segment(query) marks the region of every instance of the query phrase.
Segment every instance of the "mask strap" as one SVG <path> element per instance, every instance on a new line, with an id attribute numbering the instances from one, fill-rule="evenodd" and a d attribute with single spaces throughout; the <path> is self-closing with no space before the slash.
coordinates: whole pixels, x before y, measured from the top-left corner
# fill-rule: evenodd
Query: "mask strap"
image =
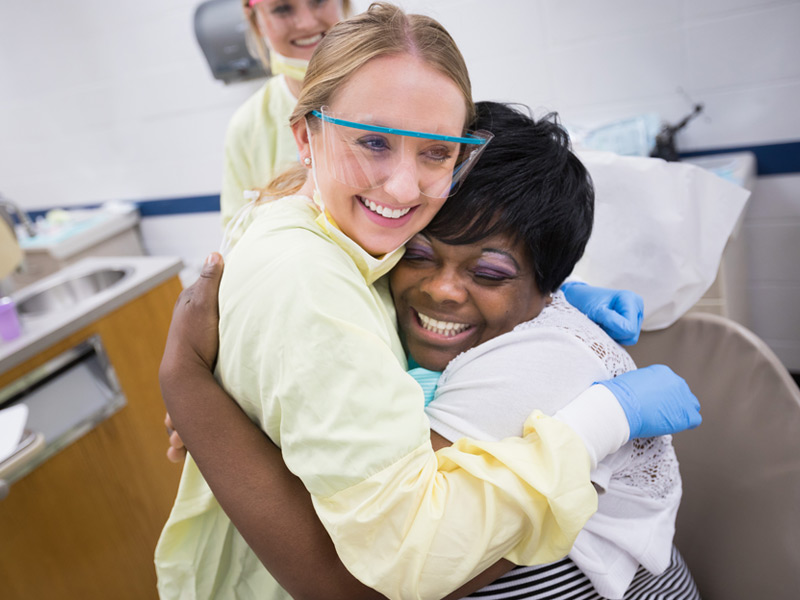
<path id="1" fill-rule="evenodd" d="M 243 193 L 246 202 L 236 213 L 226 226 L 220 246 L 219 253 L 225 258 L 232 248 L 234 244 L 234 234 L 238 232 L 245 220 L 251 213 L 260 194 L 257 190 L 244 190 Z"/>
<path id="2" fill-rule="evenodd" d="M 308 123 L 307 117 L 304 117 L 305 124 L 309 141 L 309 149 L 311 157 L 311 172 L 315 190 L 317 192 L 314 196 L 317 203 L 321 211 L 325 211 L 324 203 L 319 192 L 319 188 L 316 169 L 317 163 L 316 159 L 314 156 L 313 145 L 311 141 L 311 130 Z"/>

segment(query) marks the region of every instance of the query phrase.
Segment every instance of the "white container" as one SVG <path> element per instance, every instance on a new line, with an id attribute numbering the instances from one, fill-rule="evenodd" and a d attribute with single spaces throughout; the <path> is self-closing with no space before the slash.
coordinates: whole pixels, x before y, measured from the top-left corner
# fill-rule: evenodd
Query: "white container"
<path id="1" fill-rule="evenodd" d="M 139 226 L 140 214 L 134 205 L 110 205 L 101 209 L 67 211 L 63 213 L 70 218 L 60 227 L 45 228 L 39 225 L 41 231 L 36 237 L 30 238 L 21 237 L 20 245 L 24 253 L 23 269 L 11 276 L 16 289 L 20 289 L 87 257 L 120 256 L 141 256 L 145 254 L 140 238 Z"/>

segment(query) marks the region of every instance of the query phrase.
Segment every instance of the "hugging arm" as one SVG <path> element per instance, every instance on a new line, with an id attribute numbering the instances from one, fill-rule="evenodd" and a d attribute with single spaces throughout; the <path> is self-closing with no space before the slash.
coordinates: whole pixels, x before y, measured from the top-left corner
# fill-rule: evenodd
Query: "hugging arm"
<path id="1" fill-rule="evenodd" d="M 217 293 L 222 267 L 218 256 L 204 267 L 200 280 L 182 293 L 176 305 L 160 372 L 160 381 L 169 416 L 225 512 L 264 565 L 293 597 L 319 600 L 384 598 L 379 593 L 359 582 L 342 564 L 331 540 L 315 513 L 310 496 L 300 480 L 286 468 L 279 450 L 217 383 L 212 374 L 217 351 Z M 452 594 L 449 598 L 460 598 L 492 581 L 509 568 L 501 561 Z M 447 443 L 442 437 L 437 443 L 443 445 Z"/>

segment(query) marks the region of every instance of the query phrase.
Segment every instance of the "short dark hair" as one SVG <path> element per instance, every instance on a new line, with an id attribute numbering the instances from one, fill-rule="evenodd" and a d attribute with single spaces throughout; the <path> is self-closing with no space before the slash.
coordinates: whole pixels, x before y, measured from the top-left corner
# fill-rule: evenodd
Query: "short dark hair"
<path id="1" fill-rule="evenodd" d="M 539 291 L 546 294 L 555 291 L 571 272 L 583 253 L 593 227 L 594 191 L 591 179 L 586 169 L 571 149 L 568 133 L 559 123 L 557 113 L 551 113 L 537 120 L 510 105 L 492 102 L 478 102 L 476 106 L 478 115 L 472 128 L 490 130 L 495 136 L 459 189 L 445 204 L 425 230 L 427 234 L 447 244 L 460 245 L 475 243 L 486 237 L 499 234 L 509 235 L 525 244 Z"/>

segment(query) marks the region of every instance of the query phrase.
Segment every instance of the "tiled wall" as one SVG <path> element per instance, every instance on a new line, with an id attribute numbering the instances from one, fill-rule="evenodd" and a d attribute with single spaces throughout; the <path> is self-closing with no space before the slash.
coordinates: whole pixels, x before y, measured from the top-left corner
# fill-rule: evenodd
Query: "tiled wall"
<path id="1" fill-rule="evenodd" d="M 752 308 L 751 328 L 769 344 L 789 369 L 800 374 L 800 175 L 763 177 L 758 180 L 755 196 L 746 215 L 743 230 L 748 248 L 749 301 Z"/>
<path id="2" fill-rule="evenodd" d="M 690 111 L 691 101 L 705 103 L 705 113 L 678 136 L 679 149 L 685 151 L 800 141 L 800 2 L 759 0 L 499 0 L 489 3 L 480 0 L 408 1 L 404 5 L 437 16 L 455 36 L 470 65 L 476 99 L 518 101 L 540 110 L 558 110 L 567 124 L 589 127 L 638 114 L 654 112 L 674 123 Z M 749 323 L 792 371 L 800 372 L 800 173 L 760 177 L 746 215 L 743 230 L 748 245 L 748 293 L 752 314 Z"/>
<path id="3" fill-rule="evenodd" d="M 684 150 L 800 139 L 800 62 L 792 58 L 800 55 L 800 2 L 752 0 L 603 0 L 499 0 L 489 3 L 478 0 L 405 1 L 404 5 L 436 15 L 455 36 L 467 59 L 473 78 L 476 98 L 520 101 L 535 107 L 557 109 L 568 123 L 591 125 L 644 112 L 655 112 L 673 122 L 691 110 L 687 96 L 706 105 L 705 115 L 684 132 L 679 139 Z"/>
<path id="4" fill-rule="evenodd" d="M 0 2 L 0 190 L 30 209 L 92 203 L 113 199 L 144 200 L 212 194 L 219 191 L 222 139 L 228 117 L 259 83 L 224 85 L 212 79 L 193 36 L 192 19 L 197 0 L 139 0 L 127 3 L 74 0 L 40 5 L 29 2 Z M 475 98 L 524 102 L 538 110 L 558 109 L 567 123 L 588 126 L 651 111 L 672 122 L 691 110 L 690 100 L 705 103 L 705 113 L 678 137 L 682 151 L 800 141 L 800 1 L 791 0 L 403 0 L 406 9 L 434 15 L 454 34 L 472 70 Z M 755 328 L 793 369 L 800 368 L 800 173 L 760 178 L 745 225 L 751 243 L 750 280 Z M 179 254 L 194 268 L 217 242 L 216 213 L 144 219 L 145 246 L 152 252 Z M 356 9 L 366 7 L 368 0 L 356 0 Z"/>

